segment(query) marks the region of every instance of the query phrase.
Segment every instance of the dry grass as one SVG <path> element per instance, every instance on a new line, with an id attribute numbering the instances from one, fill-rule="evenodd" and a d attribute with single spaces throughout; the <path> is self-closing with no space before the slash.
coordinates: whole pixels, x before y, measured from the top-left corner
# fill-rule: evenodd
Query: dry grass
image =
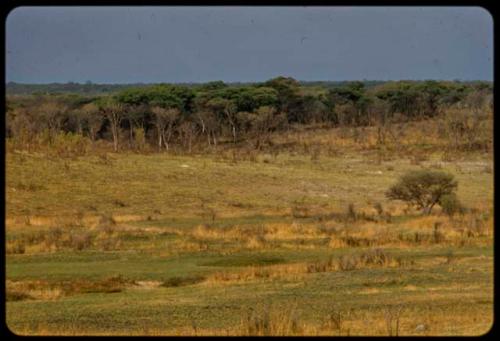
<path id="1" fill-rule="evenodd" d="M 82 293 L 94 293 L 98 292 L 105 293 L 109 293 L 120 292 L 126 288 L 136 283 L 121 276 L 112 276 L 103 279 L 93 281 L 86 279 L 80 279 L 51 282 L 44 280 L 6 281 L 7 297 L 7 301 L 12 300 L 28 299 L 45 300 L 54 300 L 66 296 Z"/>
<path id="2" fill-rule="evenodd" d="M 268 280 L 281 279 L 296 280 L 303 279 L 307 274 L 337 271 L 347 271 L 378 267 L 399 267 L 405 264 L 404 260 L 395 258 L 383 250 L 379 249 L 374 249 L 359 253 L 346 255 L 336 258 L 331 257 L 327 260 L 314 262 L 303 262 L 287 264 L 279 264 L 263 266 L 251 266 L 239 271 L 218 271 L 207 276 L 203 284 L 212 285 L 218 285 L 222 283 L 245 282 L 259 280 Z"/>
<path id="3" fill-rule="evenodd" d="M 479 247 L 492 245 L 493 223 L 487 164 L 459 161 L 460 198 L 470 208 L 463 215 L 445 216 L 437 207 L 431 216 L 423 216 L 399 202 L 387 202 L 382 194 L 392 180 L 407 169 L 418 167 L 439 167 L 451 170 L 452 162 L 438 162 L 440 154 L 419 153 L 419 147 L 411 148 L 410 143 L 429 144 L 429 150 L 440 151 L 442 145 L 432 129 L 414 139 L 413 134 L 423 125 L 408 125 L 399 142 L 388 139 L 388 145 L 382 148 L 376 145 L 376 132 L 368 127 L 363 138 L 352 130 L 305 130 L 285 132 L 273 136 L 274 150 L 236 152 L 221 145 L 219 152 L 226 155 L 219 158 L 109 154 L 60 162 L 56 158 L 46 162 L 42 155 L 26 154 L 21 162 L 17 153 L 8 154 L 8 186 L 7 249 L 10 278 L 17 281 L 7 281 L 7 296 L 10 318 L 20 334 L 107 335 L 424 335 L 459 335 L 485 332 L 492 321 L 490 296 L 484 292 L 492 259 L 468 256 L 490 252 Z M 95 267 L 87 279 L 60 280 L 74 273 L 73 265 Z M 216 306 L 219 322 L 199 317 L 200 306 Z M 129 309 L 122 302 L 140 305 L 144 327 L 136 323 L 136 315 L 127 320 Z M 103 309 L 104 319 L 87 311 L 80 315 L 79 304 Z M 279 255 L 280 264 L 252 259 L 256 254 Z M 288 307 L 288 294 L 297 296 L 302 311 Z M 103 293 L 126 291 L 115 295 L 81 295 L 66 300 L 66 296 L 90 292 Z M 399 315 L 390 312 L 400 300 L 409 304 Z M 234 301 L 255 308 L 252 313 L 234 309 Z M 140 281 L 104 277 L 117 271 Z M 82 316 L 92 323 L 71 325 L 73 316 Z M 329 310 L 324 300 L 333 298 L 342 305 Z M 41 278 L 40 272 L 60 265 L 58 272 Z M 169 184 L 170 191 L 157 191 L 157 184 Z M 41 256 L 40 268 L 34 263 L 39 253 L 59 253 Z M 282 305 L 257 306 L 262 301 L 278 302 Z M 473 284 L 476 274 L 487 279 L 480 284 Z M 28 300 L 57 300 L 46 305 Z M 69 316 L 50 311 L 53 305 Z M 428 312 L 422 309 L 428 304 L 438 307 Z M 88 193 L 89 181 L 98 192 Z M 199 197 L 205 198 L 205 207 L 200 208 Z M 76 263 L 65 263 L 66 255 Z M 173 311 L 174 315 L 162 315 L 164 311 Z M 201 318 L 190 325 L 189 318 Z M 238 264 L 240 253 L 245 264 Z M 41 313 L 32 307 L 39 304 Z M 186 162 L 190 168 L 180 168 Z"/>
<path id="4" fill-rule="evenodd" d="M 302 321 L 300 321 L 299 314 L 296 307 L 281 309 L 272 308 L 268 306 L 264 306 L 249 310 L 246 315 L 241 321 L 240 328 L 238 335 L 245 336 L 286 336 L 303 335 L 309 327 Z"/>
<path id="5" fill-rule="evenodd" d="M 319 219 L 294 221 L 290 223 L 264 223 L 257 225 L 228 225 L 222 227 L 210 224 L 200 224 L 192 228 L 169 227 L 152 225 L 144 227 L 125 224 L 141 218 L 137 216 L 123 216 L 119 218 L 106 215 L 88 218 L 59 219 L 59 224 L 46 226 L 18 233 L 6 242 L 6 254 L 30 254 L 44 252 L 55 252 L 65 249 L 79 251 L 89 249 L 108 251 L 120 249 L 123 245 L 122 238 L 132 234 L 148 238 L 164 234 L 172 234 L 177 236 L 178 240 L 174 248 L 168 247 L 162 250 L 163 254 L 178 254 L 188 252 L 200 252 L 209 250 L 228 253 L 234 253 L 242 250 L 295 249 L 313 249 L 323 247 L 334 249 L 356 247 L 411 247 L 417 245 L 432 245 L 436 244 L 457 246 L 474 245 L 491 245 L 493 232 L 493 218 L 491 207 L 480 205 L 463 213 L 450 217 L 443 215 L 417 215 L 411 216 L 403 222 L 389 223 L 384 219 L 379 219 L 381 210 L 371 206 L 357 209 L 352 206 L 346 212 L 332 213 Z M 48 218 L 44 223 L 54 222 Z M 213 242 L 223 243 L 217 246 Z M 155 247 L 152 243 L 149 248 Z"/>
<path id="6" fill-rule="evenodd" d="M 63 330 L 39 324 L 35 330 L 15 330 L 18 335 L 69 335 L 73 336 L 82 335 L 173 336 L 352 336 L 443 336 L 452 334 L 464 336 L 480 335 L 488 331 L 492 327 L 493 316 L 480 311 L 469 311 L 471 315 L 463 313 L 447 315 L 442 313 L 440 309 L 429 306 L 422 311 L 415 311 L 413 307 L 398 304 L 394 305 L 383 305 L 376 309 L 360 311 L 354 311 L 348 307 L 339 307 L 333 304 L 330 312 L 322 316 L 317 316 L 314 321 L 304 318 L 303 312 L 293 303 L 285 307 L 261 303 L 243 313 L 239 323 L 234 326 L 223 328 L 205 328 L 197 326 L 196 320 L 192 320 L 191 325 L 177 328 L 157 328 L 145 326 L 141 328 L 125 331 L 115 330 L 111 332 L 100 330 L 83 329 L 76 326 L 69 326 Z"/>

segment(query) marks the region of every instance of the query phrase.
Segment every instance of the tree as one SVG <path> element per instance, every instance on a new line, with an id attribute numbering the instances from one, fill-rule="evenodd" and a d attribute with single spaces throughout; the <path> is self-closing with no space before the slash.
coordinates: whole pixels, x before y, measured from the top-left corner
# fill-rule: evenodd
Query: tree
<path id="1" fill-rule="evenodd" d="M 390 82 L 379 87 L 375 93 L 375 96 L 390 103 L 392 113 L 399 113 L 408 119 L 419 117 L 422 110 L 421 100 L 422 94 L 420 90 L 418 90 L 413 82 L 405 81 L 401 81 L 399 82 Z"/>
<path id="2" fill-rule="evenodd" d="M 420 209 L 426 214 L 430 213 L 435 204 L 439 204 L 443 196 L 453 194 L 457 188 L 457 182 L 451 174 L 437 171 L 421 170 L 409 172 L 402 176 L 397 183 L 390 188 L 386 193 L 387 198 L 394 200 L 401 200 Z"/>
<path id="3" fill-rule="evenodd" d="M 327 111 L 328 113 L 327 107 L 318 97 L 310 95 L 306 95 L 304 98 L 304 109 L 307 114 L 306 123 L 310 123 L 312 122 L 317 123 L 326 121 L 327 117 Z"/>
<path id="4" fill-rule="evenodd" d="M 22 107 L 15 107 L 7 112 L 8 115 L 6 121 L 6 125 L 9 131 L 15 142 L 21 146 L 27 146 L 29 150 L 29 148 L 36 134 L 39 132 L 40 128 L 36 119 L 36 114 L 26 108 Z"/>
<path id="5" fill-rule="evenodd" d="M 442 211 L 446 214 L 451 217 L 456 213 L 462 213 L 464 212 L 464 208 L 454 192 L 451 194 L 443 195 L 440 200 L 438 204 L 442 207 Z"/>
<path id="6" fill-rule="evenodd" d="M 286 121 L 286 117 L 284 113 L 277 113 L 276 109 L 272 107 L 266 106 L 262 106 L 264 107 L 259 107 L 255 113 L 242 112 L 238 113 L 238 117 L 242 125 L 250 126 L 253 132 L 256 139 L 256 149 L 260 149 L 263 143 L 264 142 L 268 142 L 270 138 L 270 133 L 275 130 L 278 126 Z"/>
<path id="7" fill-rule="evenodd" d="M 97 134 L 102 126 L 103 121 L 103 117 L 100 112 L 98 106 L 94 103 L 88 103 L 83 106 L 80 111 L 81 113 L 83 123 L 85 123 L 88 129 L 90 139 L 93 143 L 96 139 Z"/>
<path id="8" fill-rule="evenodd" d="M 365 94 L 364 83 L 357 81 L 355 82 L 349 82 L 344 85 L 336 87 L 330 90 L 327 95 L 328 101 L 337 107 L 336 112 L 338 118 L 338 122 L 342 125 L 349 124 L 359 125 L 366 124 L 368 120 L 366 112 L 373 100 Z"/>
<path id="9" fill-rule="evenodd" d="M 210 82 L 205 83 L 199 87 L 202 90 L 216 90 L 224 88 L 228 87 L 227 86 L 223 81 L 212 81 Z"/>
<path id="10" fill-rule="evenodd" d="M 113 98 L 102 98 L 98 103 L 99 107 L 103 114 L 110 123 L 113 139 L 113 144 L 115 153 L 118 149 L 120 125 L 123 119 L 125 114 L 124 110 L 124 106 Z"/>
<path id="11" fill-rule="evenodd" d="M 278 103 L 278 93 L 275 89 L 268 87 L 260 86 L 262 87 L 246 87 L 241 90 L 233 99 L 237 106 L 237 110 L 241 112 L 250 112 L 255 110 L 259 107 L 264 106 L 276 106 Z"/>
<path id="12" fill-rule="evenodd" d="M 433 117 L 437 115 L 441 98 L 448 92 L 445 86 L 439 82 L 435 81 L 426 81 L 420 85 L 416 88 L 422 93 L 422 100 L 424 109 L 424 113 L 426 116 Z"/>
<path id="13" fill-rule="evenodd" d="M 57 96 L 57 101 L 62 104 L 66 107 L 66 118 L 64 121 L 65 124 L 61 127 L 62 130 L 75 132 L 80 135 L 83 135 L 84 114 L 81 109 L 85 104 L 89 103 L 93 100 L 87 97 L 83 97 L 77 94 L 66 94 Z"/>
<path id="14" fill-rule="evenodd" d="M 158 146 L 160 151 L 163 145 L 165 145 L 166 150 L 169 151 L 169 142 L 171 138 L 173 131 L 173 127 L 176 120 L 180 117 L 180 113 L 179 109 L 175 108 L 164 108 L 156 106 L 151 109 L 155 116 L 155 125 L 157 129 L 158 139 Z"/>
<path id="15" fill-rule="evenodd" d="M 48 131 L 49 137 L 49 142 L 53 142 L 52 141 L 55 135 L 61 128 L 62 124 L 65 119 L 65 115 L 67 111 L 67 106 L 64 104 L 54 100 L 49 100 L 44 103 L 38 107 L 38 113 L 45 127 Z"/>
<path id="16" fill-rule="evenodd" d="M 191 153 L 192 149 L 192 141 L 195 134 L 195 123 L 190 120 L 186 119 L 179 125 L 179 126 L 177 130 L 180 136 L 183 143 L 184 148 L 188 148 L 188 153 Z"/>
<path id="17" fill-rule="evenodd" d="M 221 118 L 221 121 L 225 121 L 221 117 L 224 117 L 226 122 L 231 126 L 231 128 L 233 139 L 233 143 L 236 143 L 236 129 L 237 125 L 236 118 L 235 113 L 236 115 L 236 105 L 232 100 L 228 100 L 223 98 L 216 97 L 207 102 L 206 105 L 208 107 Z"/>
<path id="18" fill-rule="evenodd" d="M 129 126 L 129 143 L 131 147 L 134 142 L 134 134 L 136 135 L 135 137 L 140 139 L 145 139 L 145 135 L 149 118 L 149 108 L 147 104 L 141 104 L 137 105 L 125 105 L 125 116 Z M 142 134 L 142 136 L 137 136 L 138 133 Z"/>
<path id="19" fill-rule="evenodd" d="M 305 112 L 303 104 L 303 98 L 300 89 L 300 83 L 296 80 L 290 77 L 284 77 L 280 76 L 272 79 L 264 83 L 264 86 L 275 89 L 277 93 L 277 106 L 278 112 L 286 113 L 287 119 L 287 123 L 302 122 L 304 121 L 304 116 Z"/>
<path id="20" fill-rule="evenodd" d="M 388 133 L 392 135 L 390 130 L 391 124 L 391 117 L 388 103 L 375 97 L 374 97 L 372 102 L 367 111 L 367 116 L 368 124 L 376 126 L 377 134 L 377 145 L 379 152 L 379 156 L 382 157 L 381 153 L 382 147 L 386 145 L 386 137 Z M 396 147 L 398 147 L 401 141 L 394 140 Z"/>
<path id="21" fill-rule="evenodd" d="M 201 126 L 202 130 L 202 134 L 206 134 L 209 147 L 212 143 L 215 147 L 217 144 L 217 132 L 219 127 L 219 123 L 217 119 L 217 115 L 213 112 L 209 110 L 204 110 L 200 111 L 196 111 L 196 114 L 195 118 Z"/>

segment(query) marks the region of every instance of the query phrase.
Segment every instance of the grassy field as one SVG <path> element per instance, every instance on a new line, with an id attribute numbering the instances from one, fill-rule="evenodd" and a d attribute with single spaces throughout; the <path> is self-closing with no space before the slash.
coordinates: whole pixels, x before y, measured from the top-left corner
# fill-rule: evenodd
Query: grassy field
<path id="1" fill-rule="evenodd" d="M 313 157 L 301 153 L 259 154 L 248 159 L 228 156 L 180 156 L 165 154 L 107 154 L 62 159 L 41 154 L 12 151 L 6 154 L 6 173 L 7 325 L 16 334 L 127 335 L 479 335 L 489 331 L 493 321 L 493 183 L 491 155 L 469 155 L 459 160 L 445 161 L 435 152 L 419 163 L 400 157 L 378 163 L 370 153 L 352 151 L 338 155 L 325 153 Z M 459 183 L 458 197 L 469 210 L 464 214 L 448 218 L 437 207 L 431 216 L 424 216 L 401 203 L 387 201 L 383 193 L 406 171 L 421 168 L 437 168 L 454 174 Z"/>

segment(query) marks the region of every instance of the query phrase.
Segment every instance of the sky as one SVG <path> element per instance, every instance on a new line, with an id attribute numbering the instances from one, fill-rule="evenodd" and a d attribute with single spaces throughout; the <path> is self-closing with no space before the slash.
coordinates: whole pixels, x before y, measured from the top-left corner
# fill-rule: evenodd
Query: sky
<path id="1" fill-rule="evenodd" d="M 493 80 L 493 21 L 489 12 L 480 7 L 18 7 L 9 13 L 6 24 L 6 81 L 25 83 L 78 82 L 109 83 L 155 83 L 202 82 L 220 80 L 227 82 L 260 82 L 282 75 L 305 81 L 432 79 L 449 80 Z"/>

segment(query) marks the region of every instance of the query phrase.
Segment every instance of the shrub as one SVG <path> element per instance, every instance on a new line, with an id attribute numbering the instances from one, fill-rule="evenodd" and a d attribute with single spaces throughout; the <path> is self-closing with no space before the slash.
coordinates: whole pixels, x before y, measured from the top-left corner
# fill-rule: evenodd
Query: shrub
<path id="1" fill-rule="evenodd" d="M 404 307 L 401 305 L 398 305 L 394 306 L 387 306 L 385 309 L 384 315 L 386 324 L 387 331 L 389 336 L 398 336 L 400 327 L 400 320 Z"/>
<path id="2" fill-rule="evenodd" d="M 378 202 L 374 204 L 374 207 L 377 212 L 378 215 L 381 216 L 382 216 L 384 212 L 382 204 L 379 202 Z"/>
<path id="3" fill-rule="evenodd" d="M 92 244 L 92 237 L 90 234 L 86 233 L 80 233 L 82 234 L 70 235 L 70 239 L 69 241 L 70 247 L 76 250 L 81 251 L 81 250 L 89 248 Z"/>
<path id="4" fill-rule="evenodd" d="M 367 265 L 377 265 L 384 266 L 389 265 L 392 261 L 392 257 L 383 250 L 379 249 L 373 249 L 375 250 L 370 250 L 363 253 L 360 257 L 361 263 Z"/>
<path id="5" fill-rule="evenodd" d="M 69 281 L 64 282 L 60 284 L 63 288 L 66 293 L 114 293 L 121 292 L 128 285 L 132 284 L 134 282 L 119 275 L 112 275 L 114 276 L 107 277 L 100 280 L 92 281 L 85 279 L 80 279 Z"/>
<path id="6" fill-rule="evenodd" d="M 408 172 L 402 176 L 397 183 L 390 188 L 386 193 L 387 197 L 392 200 L 401 200 L 422 210 L 429 215 L 435 204 L 439 204 L 443 196 L 453 194 L 456 189 L 458 184 L 453 175 L 438 171 L 422 170 Z"/>
<path id="7" fill-rule="evenodd" d="M 185 277 L 172 277 L 166 280 L 162 285 L 164 287 L 174 287 L 185 286 L 199 283 L 205 280 L 205 276 L 189 276 Z"/>
<path id="8" fill-rule="evenodd" d="M 146 139 L 145 132 L 143 128 L 135 128 L 133 129 L 134 133 L 134 143 L 137 150 L 142 151 L 145 149 L 146 145 Z"/>
<path id="9" fill-rule="evenodd" d="M 346 216 L 348 221 L 356 221 L 357 219 L 357 213 L 355 209 L 355 207 L 353 203 L 349 203 L 348 207 L 347 208 Z"/>
<path id="10" fill-rule="evenodd" d="M 90 140 L 86 138 L 79 134 L 59 132 L 54 138 L 52 144 L 52 151 L 56 153 L 56 155 L 63 158 L 68 157 L 82 156 L 87 154 L 90 148 Z"/>
<path id="11" fill-rule="evenodd" d="M 106 238 L 101 240 L 100 240 L 98 245 L 99 245 L 100 250 L 105 251 L 110 251 L 118 249 L 120 245 L 120 240 L 117 238 Z"/>
<path id="12" fill-rule="evenodd" d="M 355 257 L 351 255 L 345 255 L 341 256 L 338 262 L 339 268 L 340 270 L 344 271 L 348 271 L 356 269 L 358 266 L 358 259 Z"/>
<path id="13" fill-rule="evenodd" d="M 447 194 L 442 196 L 439 202 L 440 207 L 441 206 L 444 213 L 450 216 L 452 216 L 456 213 L 460 213 L 464 211 L 464 209 L 462 205 L 454 192 L 450 194 Z"/>
<path id="14" fill-rule="evenodd" d="M 59 243 L 63 235 L 63 233 L 61 229 L 57 227 L 55 228 L 51 228 L 45 235 L 45 244 L 47 248 L 51 248 L 52 246 L 53 245 L 57 247 L 59 246 Z"/>
<path id="15" fill-rule="evenodd" d="M 241 322 L 241 334 L 251 336 L 276 336 L 301 335 L 303 332 L 303 326 L 300 320 L 298 312 L 295 307 L 291 307 L 283 309 L 272 308 L 268 305 L 263 307 L 251 308 L 247 313 L 246 318 L 243 318 Z"/>
<path id="16" fill-rule="evenodd" d="M 7 291 L 6 297 L 5 297 L 7 302 L 18 301 L 30 299 L 32 298 L 31 296 L 25 293 L 19 292 L 15 292 Z"/>
<path id="17" fill-rule="evenodd" d="M 25 245 L 23 241 L 20 241 L 18 240 L 11 244 L 7 244 L 6 250 L 6 254 L 24 254 L 25 252 Z"/>

